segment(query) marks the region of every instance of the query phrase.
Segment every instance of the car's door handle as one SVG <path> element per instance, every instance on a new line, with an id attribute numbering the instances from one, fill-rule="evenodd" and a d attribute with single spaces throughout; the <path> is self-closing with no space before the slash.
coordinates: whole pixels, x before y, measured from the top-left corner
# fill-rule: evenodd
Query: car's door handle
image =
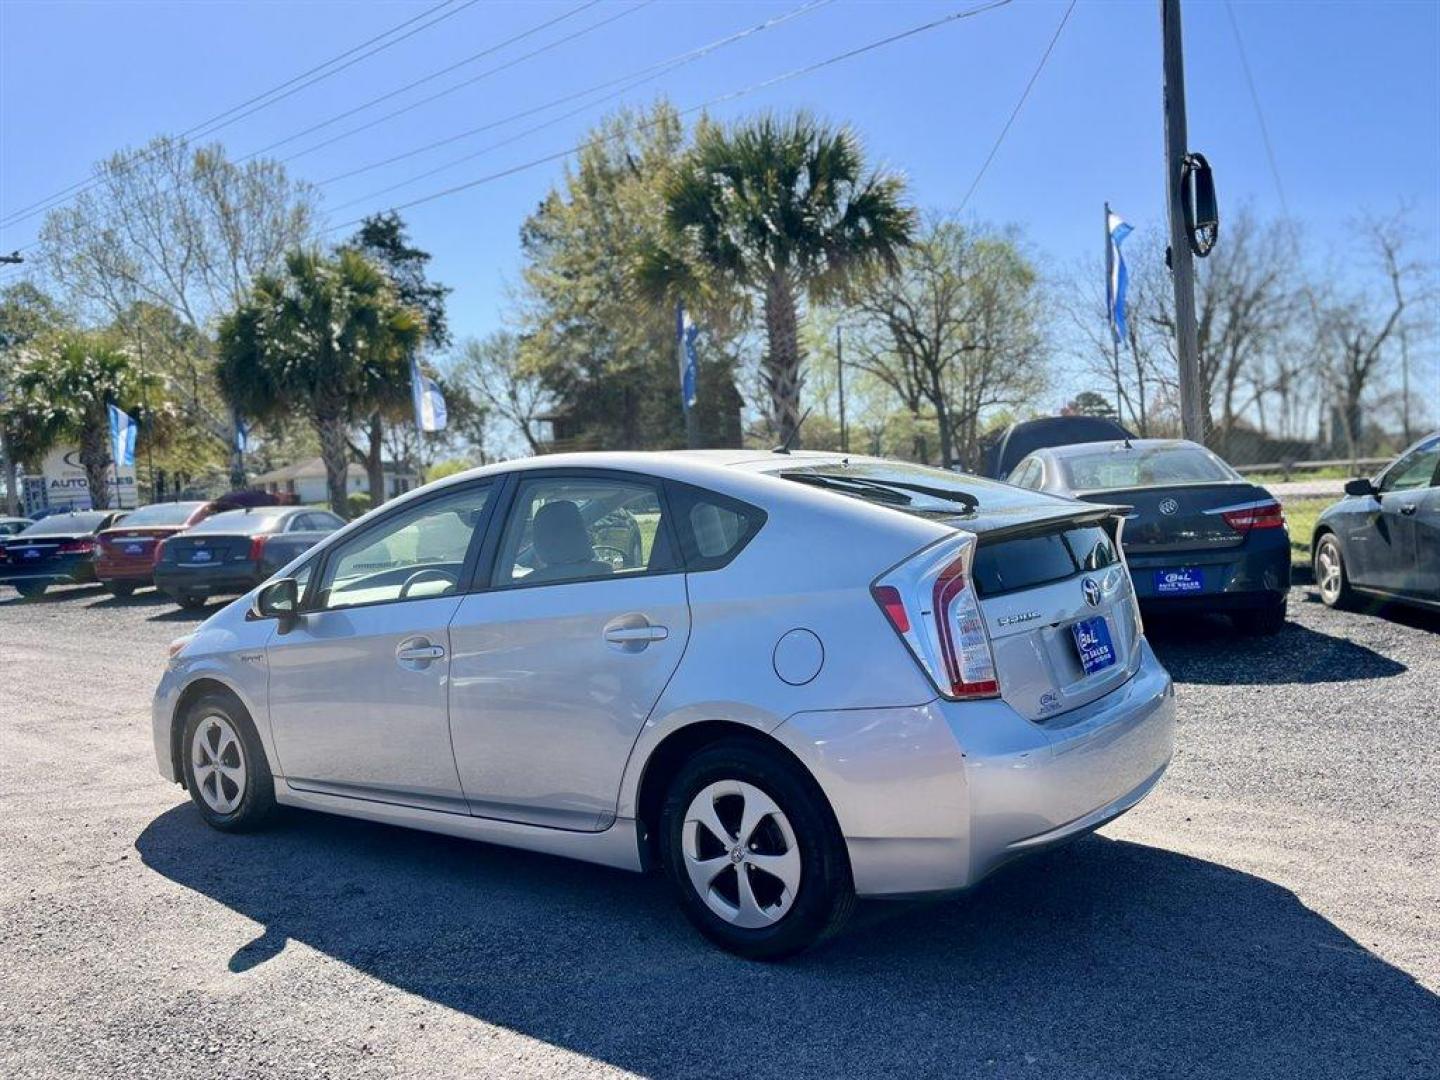
<path id="1" fill-rule="evenodd" d="M 647 624 L 642 626 L 610 627 L 604 631 L 604 636 L 607 641 L 616 644 L 645 643 L 664 640 L 668 637 L 668 627 Z"/>
<path id="2" fill-rule="evenodd" d="M 415 645 L 403 646 L 396 651 L 397 659 L 403 661 L 431 661 L 444 658 L 446 651 L 443 646 L 435 645 Z"/>

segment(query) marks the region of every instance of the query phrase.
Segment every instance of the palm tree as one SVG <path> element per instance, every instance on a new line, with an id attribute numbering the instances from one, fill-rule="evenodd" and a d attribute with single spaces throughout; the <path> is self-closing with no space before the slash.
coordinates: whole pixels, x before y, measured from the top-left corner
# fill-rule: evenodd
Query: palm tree
<path id="1" fill-rule="evenodd" d="M 130 414 L 139 414 L 147 392 L 158 397 L 159 387 L 145 378 L 115 337 L 105 333 L 71 333 L 28 350 L 22 357 L 13 379 L 13 398 L 6 402 L 6 411 L 20 458 L 38 459 L 58 445 L 78 443 L 80 463 L 84 469 L 93 507 L 104 509 L 110 505 L 110 470 L 113 460 L 110 448 L 108 406 L 113 403 Z M 153 417 L 146 416 L 147 437 L 154 437 Z"/>
<path id="2" fill-rule="evenodd" d="M 841 292 L 858 273 L 877 266 L 893 268 L 899 251 L 910 244 L 916 215 L 903 201 L 904 183 L 896 174 L 866 170 L 858 138 L 847 128 L 833 129 L 802 113 L 783 120 L 768 116 L 728 129 L 706 123 L 697 132 L 695 144 L 664 184 L 666 242 L 643 253 L 636 273 L 641 289 L 653 297 L 680 297 L 716 308 L 734 306 L 743 316 L 758 297 L 762 307 L 768 348 L 762 363 L 762 378 L 769 396 L 769 419 L 781 442 L 793 442 L 798 422 L 803 359 L 798 338 L 799 298 L 822 301 Z"/>
<path id="3" fill-rule="evenodd" d="M 408 383 L 408 356 L 426 335 L 422 313 L 401 304 L 387 274 L 358 251 L 343 248 L 331 256 L 310 249 L 291 252 L 281 274 L 257 276 L 248 299 L 220 323 L 220 384 L 230 405 L 249 418 L 264 420 L 304 412 L 315 429 L 326 470 L 328 500 L 335 513 L 346 513 L 347 432 L 352 424 L 383 404 Z"/>

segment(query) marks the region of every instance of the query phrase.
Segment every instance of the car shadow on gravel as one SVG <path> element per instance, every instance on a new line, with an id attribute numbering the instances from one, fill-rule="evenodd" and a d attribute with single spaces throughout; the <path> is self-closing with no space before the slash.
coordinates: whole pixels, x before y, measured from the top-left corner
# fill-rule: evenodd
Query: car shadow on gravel
<path id="1" fill-rule="evenodd" d="M 61 585 L 49 587 L 41 596 L 33 598 L 24 598 L 8 584 L 0 583 L 0 607 L 12 606 L 19 607 L 37 605 L 75 604 L 104 598 L 108 595 L 102 585 Z"/>
<path id="2" fill-rule="evenodd" d="M 1414 605 L 1362 595 L 1355 610 L 1345 613 L 1349 615 L 1379 618 L 1412 628 L 1440 634 L 1440 612 Z M 1321 606 L 1323 602 L 1317 589 L 1304 589 L 1301 594 L 1306 604 Z"/>
<path id="3" fill-rule="evenodd" d="M 1238 633 L 1224 616 L 1146 617 L 1145 633 L 1159 659 L 1178 683 L 1238 685 L 1281 685 L 1327 683 L 1372 680 L 1397 676 L 1408 670 L 1405 665 L 1362 644 L 1289 621 L 1273 636 L 1247 636 Z"/>
<path id="4" fill-rule="evenodd" d="M 706 946 L 684 923 L 659 880 L 491 846 L 314 814 L 288 812 L 266 833 L 231 836 L 211 832 L 187 803 L 154 820 L 136 842 L 146 867 L 261 924 L 261 935 L 234 954 L 206 953 L 201 929 L 194 962 L 242 979 L 297 941 L 382 981 L 454 1010 L 643 1075 L 661 1078 L 956 1075 L 1393 1077 L 1418 1075 L 1432 1067 L 1440 1000 L 1270 881 L 1169 851 L 1100 837 L 1014 865 L 966 896 L 931 903 L 872 903 L 827 947 L 778 966 L 740 961 Z M 176 933 L 193 931 L 194 915 L 177 916 Z M 285 985 L 262 975 L 257 994 Z M 172 917 L 158 904 L 153 919 Z"/>

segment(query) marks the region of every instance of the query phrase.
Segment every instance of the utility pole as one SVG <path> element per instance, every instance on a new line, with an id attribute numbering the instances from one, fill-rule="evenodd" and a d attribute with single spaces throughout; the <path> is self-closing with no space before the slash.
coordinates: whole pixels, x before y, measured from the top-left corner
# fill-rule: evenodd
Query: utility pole
<path id="1" fill-rule="evenodd" d="M 1204 444 L 1208 425 L 1200 377 L 1194 291 L 1194 258 L 1190 243 L 1181 196 L 1188 142 L 1186 115 L 1180 0 L 1160 0 L 1163 48 L 1165 143 L 1165 166 L 1170 232 L 1170 260 L 1175 300 L 1175 324 L 1183 434 L 1184 438 Z"/>
<path id="2" fill-rule="evenodd" d="M 843 352 L 841 328 L 837 324 L 835 333 L 839 410 L 840 445 L 842 453 L 848 453 L 848 435 L 846 419 Z"/>
<path id="3" fill-rule="evenodd" d="M 1115 402 L 1116 422 L 1123 426 L 1123 394 L 1120 361 L 1120 343 L 1115 318 L 1115 308 L 1116 298 L 1112 293 L 1112 285 L 1115 279 L 1112 261 L 1115 257 L 1115 246 L 1112 240 L 1110 226 L 1111 211 L 1107 200 L 1104 204 L 1102 218 L 1106 256 L 1107 306 L 1106 318 L 1112 341 L 1112 358 L 1115 392 Z"/>

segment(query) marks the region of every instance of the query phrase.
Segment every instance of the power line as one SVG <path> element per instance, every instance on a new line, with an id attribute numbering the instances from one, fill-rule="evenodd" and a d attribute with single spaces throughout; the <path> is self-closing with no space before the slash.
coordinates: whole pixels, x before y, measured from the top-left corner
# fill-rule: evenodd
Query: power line
<path id="1" fill-rule="evenodd" d="M 1029 96 L 1048 60 L 1076 5 L 1076 0 L 1070 1 L 1054 33 L 1048 43 L 1035 69 L 980 168 L 961 201 L 959 209 L 962 212 L 990 166 Z"/>
<path id="2" fill-rule="evenodd" d="M 329 177 L 316 183 L 316 187 L 323 187 L 461 140 L 505 124 L 616 86 L 617 90 L 522 131 L 502 141 L 450 160 L 434 168 L 335 207 L 341 209 L 387 193 L 481 156 L 629 92 L 637 87 L 703 58 L 718 50 L 828 5 L 834 0 L 809 0 L 794 9 L 688 51 L 670 57 L 624 75 L 604 81 L 487 123 Z"/>
<path id="3" fill-rule="evenodd" d="M 1225 7 L 1236 45 L 1249 93 L 1259 126 L 1268 163 L 1281 205 L 1287 219 L 1291 218 L 1288 203 L 1267 124 L 1233 7 L 1230 0 L 1226 0 Z"/>
<path id="4" fill-rule="evenodd" d="M 947 24 L 1009 5 L 1013 0 L 990 0 L 977 6 L 950 13 L 903 31 L 719 96 L 679 111 L 677 115 L 683 116 L 758 92 L 783 82 L 798 78 Z M 569 156 L 581 150 L 593 140 L 556 152 L 402 203 L 387 207 L 387 211 L 401 211 L 489 183 Z M 323 232 L 329 233 L 352 227 L 366 220 L 361 217 L 332 226 Z M 659 121 L 650 121 L 637 126 L 637 130 L 644 130 L 655 125 Z M 625 133 L 603 136 L 600 141 L 612 141 Z"/>
<path id="5" fill-rule="evenodd" d="M 361 104 L 353 107 L 249 153 L 239 161 L 243 162 L 287 144 L 373 106 L 395 97 L 493 53 L 574 16 L 597 4 L 600 0 L 587 1 L 553 18 L 546 20 L 489 47 Z M 569 38 L 563 38 L 544 48 L 551 48 Z M 413 108 L 434 98 L 428 98 L 406 108 Z M 469 83 L 457 84 L 452 90 Z"/>
<path id="6" fill-rule="evenodd" d="M 378 45 L 383 39 L 454 4 L 457 0 L 442 0 L 442 2 L 264 92 L 192 126 L 177 137 L 183 140 L 196 133 L 207 135 L 290 96 L 451 17 L 475 4 L 479 0 L 464 0 L 432 20 Z M 99 183 L 99 177 L 94 174 L 5 216 L 0 222 L 0 227 L 11 226 L 52 208 Z M 328 71 L 323 71 L 342 60 L 346 61 Z M 142 155 L 138 161 L 145 161 L 150 155 Z"/>
<path id="7" fill-rule="evenodd" d="M 655 0 L 640 0 L 634 5 L 495 67 L 489 69 L 461 82 L 313 145 L 283 159 L 286 163 L 367 130 L 515 66 L 630 15 L 651 4 Z M 599 0 L 591 0 L 592 5 Z"/>

